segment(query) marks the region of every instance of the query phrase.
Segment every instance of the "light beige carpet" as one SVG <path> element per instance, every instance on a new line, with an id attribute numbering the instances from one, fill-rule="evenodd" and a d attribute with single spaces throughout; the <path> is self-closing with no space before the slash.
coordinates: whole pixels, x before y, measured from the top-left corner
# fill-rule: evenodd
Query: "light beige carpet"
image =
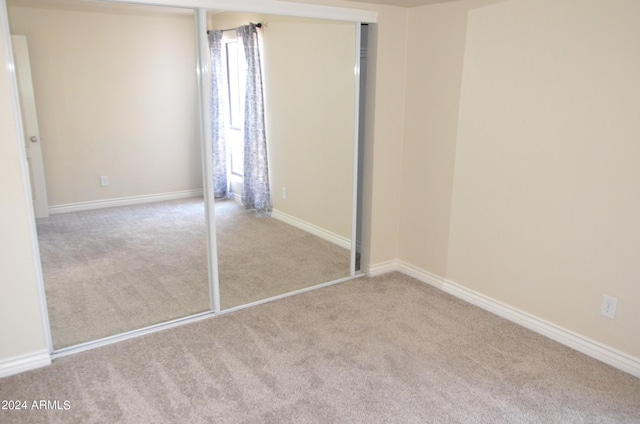
<path id="1" fill-rule="evenodd" d="M 46 296 L 54 347 L 59 348 L 108 336 L 207 310 L 209 306 L 203 199 L 190 199 L 60 214 L 37 220 L 37 227 Z"/>
<path id="2" fill-rule="evenodd" d="M 350 251 L 314 235 L 272 218 L 258 215 L 232 200 L 216 201 L 216 232 L 217 236 L 221 307 L 225 309 L 350 276 Z"/>
<path id="3" fill-rule="evenodd" d="M 38 410 L 0 411 L 0 423 L 50 422 L 55 423 L 391 423 L 638 423 L 640 419 L 640 380 L 396 272 L 372 279 L 359 279 L 56 360 L 51 366 L 0 380 L 0 399 L 50 400 L 69 401 L 70 410 Z"/>
<path id="4" fill-rule="evenodd" d="M 199 198 L 188 199 L 54 215 L 38 221 L 37 225 L 47 301 L 54 345 L 56 349 L 109 336 L 209 310 L 209 293 L 203 200 Z M 259 217 L 231 200 L 216 203 L 221 301 L 222 307 L 227 308 L 244 304 L 346 276 L 349 271 L 349 251 L 271 218 Z"/>

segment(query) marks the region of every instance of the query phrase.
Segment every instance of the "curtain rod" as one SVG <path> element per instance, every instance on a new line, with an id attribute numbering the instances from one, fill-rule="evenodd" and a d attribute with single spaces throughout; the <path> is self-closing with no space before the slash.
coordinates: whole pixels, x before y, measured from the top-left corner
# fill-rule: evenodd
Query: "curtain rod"
<path id="1" fill-rule="evenodd" d="M 236 30 L 240 27 L 235 27 L 237 28 L 232 28 L 220 30 L 223 31 L 221 32 L 230 31 Z M 259 23 L 254 24 L 250 22 L 249 24 L 251 25 L 252 24 L 256 26 L 257 28 L 261 28 L 262 27 L 262 23 L 258 22 Z M 210 33 L 211 30 L 207 30 L 207 33 Z"/>

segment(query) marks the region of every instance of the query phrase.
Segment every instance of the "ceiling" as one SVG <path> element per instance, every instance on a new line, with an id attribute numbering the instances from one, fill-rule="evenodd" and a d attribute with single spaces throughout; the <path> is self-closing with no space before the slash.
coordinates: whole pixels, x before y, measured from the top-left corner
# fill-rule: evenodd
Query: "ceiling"
<path id="1" fill-rule="evenodd" d="M 387 5 L 405 7 L 412 7 L 421 6 L 439 3 L 444 3 L 448 2 L 459 1 L 460 0 L 348 0 L 350 1 L 360 3 L 365 3 Z"/>
<path id="2" fill-rule="evenodd" d="M 45 1 L 39 0 L 8 0 L 7 3 L 14 6 L 35 7 L 58 8 L 68 9 L 71 8 L 82 8 L 84 1 L 70 0 L 49 0 Z M 411 7 L 428 5 L 432 4 L 450 2 L 460 0 L 348 0 L 353 2 L 386 5 L 404 7 Z M 93 7 L 100 6 L 100 2 L 95 2 L 86 4 L 86 7 L 93 6 Z M 105 7 L 109 7 L 108 3 Z"/>
<path id="3" fill-rule="evenodd" d="M 133 4 L 129 4 L 113 2 L 76 0 L 7 0 L 8 7 L 28 7 L 44 9 L 54 9 L 84 11 L 92 11 L 107 12 L 117 10 L 125 10 L 129 13 L 138 13 L 147 14 L 151 13 L 162 14 L 193 14 L 193 10 L 170 7 L 161 7 Z"/>

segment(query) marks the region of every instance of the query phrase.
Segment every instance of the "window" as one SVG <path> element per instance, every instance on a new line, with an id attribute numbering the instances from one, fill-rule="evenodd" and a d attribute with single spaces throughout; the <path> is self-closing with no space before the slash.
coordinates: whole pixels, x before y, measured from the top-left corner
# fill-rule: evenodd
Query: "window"
<path id="1" fill-rule="evenodd" d="M 222 39 L 224 60 L 226 67 L 226 76 L 228 85 L 227 108 L 229 112 L 227 126 L 227 149 L 230 177 L 242 178 L 244 172 L 243 167 L 244 154 L 243 141 L 243 133 L 244 121 L 243 117 L 244 103 L 244 83 L 246 76 L 244 53 L 242 46 L 238 41 L 234 31 L 229 31 L 224 34 Z"/>

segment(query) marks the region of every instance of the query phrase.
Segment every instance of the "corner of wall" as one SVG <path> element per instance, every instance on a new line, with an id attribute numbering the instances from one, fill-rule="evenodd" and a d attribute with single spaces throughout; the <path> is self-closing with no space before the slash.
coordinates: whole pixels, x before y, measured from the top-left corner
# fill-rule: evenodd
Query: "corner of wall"
<path id="1" fill-rule="evenodd" d="M 396 259 L 398 251 L 399 204 L 403 130 L 405 94 L 406 43 L 407 9 L 394 7 L 380 8 L 378 23 L 370 27 L 368 69 L 365 141 L 365 163 L 369 165 L 365 170 L 365 212 L 363 228 L 370 230 L 369 239 L 369 256 L 362 262 L 371 264 Z"/>

